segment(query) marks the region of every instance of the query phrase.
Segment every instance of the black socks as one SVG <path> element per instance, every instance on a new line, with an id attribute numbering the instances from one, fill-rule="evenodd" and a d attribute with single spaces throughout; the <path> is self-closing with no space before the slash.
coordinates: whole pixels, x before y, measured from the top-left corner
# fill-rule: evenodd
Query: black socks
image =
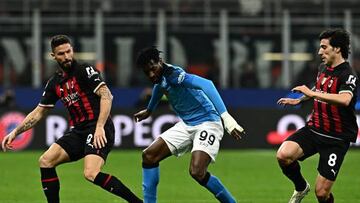
<path id="1" fill-rule="evenodd" d="M 95 184 L 112 193 L 116 195 L 121 197 L 131 203 L 141 203 L 144 202 L 135 195 L 135 194 L 130 191 L 130 189 L 125 186 L 120 180 L 115 177 L 105 173 L 99 172 L 94 181 L 94 185 Z"/>
<path id="2" fill-rule="evenodd" d="M 306 187 L 306 182 L 302 175 L 300 171 L 300 166 L 298 162 L 299 161 L 295 161 L 288 165 L 287 166 L 280 163 L 280 166 L 284 174 L 294 183 L 296 192 L 297 191 L 303 191 Z"/>
<path id="3" fill-rule="evenodd" d="M 41 174 L 41 180 L 44 192 L 48 203 L 59 203 L 59 195 L 60 185 L 59 180 L 57 176 L 55 168 L 40 168 Z"/>

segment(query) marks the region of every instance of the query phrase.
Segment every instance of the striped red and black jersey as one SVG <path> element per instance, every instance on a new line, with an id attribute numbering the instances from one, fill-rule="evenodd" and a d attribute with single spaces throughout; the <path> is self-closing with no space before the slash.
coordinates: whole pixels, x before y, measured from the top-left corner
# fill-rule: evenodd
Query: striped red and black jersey
<path id="1" fill-rule="evenodd" d="M 347 106 L 336 105 L 315 99 L 313 103 L 313 110 L 307 125 L 315 131 L 326 136 L 330 136 L 334 138 L 348 141 L 355 142 L 357 137 L 358 129 L 355 112 L 355 107 L 357 96 L 358 79 L 356 74 L 350 66 L 348 62 L 345 62 L 335 67 L 320 66 L 315 86 L 315 91 L 319 92 L 332 94 L 347 93 L 351 94 L 352 98 L 350 104 Z"/>
<path id="2" fill-rule="evenodd" d="M 70 126 L 79 126 L 98 118 L 100 110 L 100 97 L 94 93 L 99 89 L 99 87 L 105 84 L 98 70 L 87 64 L 83 63 L 81 64 L 74 61 L 69 71 L 65 72 L 60 69 L 51 77 L 47 83 L 40 102 L 38 106 L 47 107 L 54 107 L 57 101 L 61 100 L 64 105 L 67 109 L 69 113 L 69 120 Z"/>

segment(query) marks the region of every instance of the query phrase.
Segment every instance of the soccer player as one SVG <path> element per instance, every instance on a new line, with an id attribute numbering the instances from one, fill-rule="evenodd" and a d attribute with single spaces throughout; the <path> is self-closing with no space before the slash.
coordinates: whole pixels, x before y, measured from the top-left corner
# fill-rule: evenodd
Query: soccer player
<path id="1" fill-rule="evenodd" d="M 143 70 L 146 75 L 154 85 L 152 96 L 146 109 L 142 110 L 134 115 L 134 119 L 138 122 L 148 118 L 155 109 L 161 98 L 165 93 L 169 102 L 174 110 L 181 119 L 181 121 L 163 133 L 149 146 L 144 150 L 142 156 L 143 178 L 143 194 L 145 203 L 155 203 L 157 199 L 157 185 L 159 181 L 159 162 L 171 155 L 180 156 L 186 152 L 191 150 L 192 155 L 189 172 L 192 177 L 201 185 L 214 194 L 219 201 L 225 203 L 234 203 L 236 200 L 218 178 L 207 171 L 209 163 L 214 162 L 218 153 L 220 142 L 223 136 L 223 126 L 221 122 L 222 117 L 226 131 L 238 140 L 244 132 L 244 130 L 227 111 L 225 106 L 219 94 L 211 81 L 198 76 L 186 73 L 182 68 L 164 62 L 160 56 L 160 51 L 153 47 L 149 47 L 140 52 L 136 61 L 137 66 Z"/>
<path id="2" fill-rule="evenodd" d="M 277 155 L 278 162 L 283 172 L 295 185 L 295 190 L 289 202 L 294 203 L 300 202 L 309 191 L 310 187 L 309 183 L 305 180 L 300 171 L 300 167 L 298 160 L 302 161 L 318 152 L 320 156 L 318 167 L 318 174 L 315 185 L 315 192 L 319 203 L 330 203 L 334 202 L 334 197 L 331 190 L 341 167 L 344 157 L 348 150 L 350 143 L 356 141 L 358 130 L 355 114 L 355 107 L 358 82 L 358 78 L 346 60 L 349 54 L 350 38 L 348 33 L 342 29 L 330 29 L 322 32 L 319 37 L 320 45 L 318 53 L 324 63 L 319 66 L 319 70 L 314 88 L 310 89 L 304 85 L 295 87 L 291 90 L 300 92 L 305 95 L 298 99 L 282 98 L 277 103 L 281 105 L 296 105 L 308 99 L 313 99 L 313 110 L 309 120 L 304 127 L 297 131 L 284 141 L 278 150 Z"/>
<path id="3" fill-rule="evenodd" d="M 64 105 L 67 109 L 70 115 L 70 123 L 71 129 L 67 132 L 63 136 L 50 146 L 48 150 L 40 157 L 39 161 L 43 190 L 49 203 L 58 203 L 60 186 L 59 179 L 56 172 L 55 167 L 63 163 L 76 161 L 84 157 L 84 175 L 87 180 L 118 196 L 122 197 L 129 202 L 134 203 L 143 202 L 134 194 L 119 180 L 114 176 L 101 172 L 101 170 L 112 147 L 114 142 L 114 126 L 110 117 L 110 113 L 113 96 L 97 70 L 90 65 L 81 63 L 75 60 L 72 46 L 69 38 L 64 35 L 57 35 L 51 38 L 52 57 L 59 64 L 59 68 L 55 74 L 50 78 L 46 86 L 39 105 L 31 112 L 26 117 L 23 122 L 7 135 L 2 142 L 2 147 L 4 151 L 12 148 L 11 143 L 21 133 L 35 126 L 38 121 L 45 116 L 58 100 L 61 100 Z"/>

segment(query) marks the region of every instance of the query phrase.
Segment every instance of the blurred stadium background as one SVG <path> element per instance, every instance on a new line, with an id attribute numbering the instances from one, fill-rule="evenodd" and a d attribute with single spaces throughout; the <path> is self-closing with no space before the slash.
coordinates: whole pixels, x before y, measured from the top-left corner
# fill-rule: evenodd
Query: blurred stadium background
<path id="1" fill-rule="evenodd" d="M 94 64 L 102 73 L 114 95 L 113 109 L 112 113 L 116 128 L 115 152 L 111 153 L 109 163 L 106 167 L 132 186 L 137 193 L 141 193 L 140 153 L 142 149 L 151 143 L 156 136 L 178 120 L 164 102 L 153 117 L 139 124 L 132 122 L 132 114 L 145 106 L 151 92 L 151 86 L 141 71 L 134 67 L 136 53 L 144 47 L 154 45 L 164 52 L 163 57 L 168 62 L 182 66 L 189 72 L 211 79 L 215 84 L 232 114 L 247 129 L 247 137 L 238 143 L 226 135 L 223 140 L 218 162 L 210 169 L 221 176 L 240 202 L 285 202 L 292 191 L 292 186 L 282 175 L 275 162 L 275 151 L 279 145 L 291 132 L 303 126 L 312 106 L 307 104 L 299 108 L 279 108 L 275 103 L 280 97 L 289 96 L 291 86 L 302 84 L 313 86 L 319 61 L 317 54 L 319 32 L 326 28 L 343 27 L 352 33 L 352 39 L 350 61 L 356 72 L 360 73 L 360 1 L 355 0 L 143 0 L 0 0 L 0 140 L 18 124 L 38 103 L 45 83 L 58 66 L 50 57 L 49 37 L 58 34 L 68 34 L 75 44 L 76 58 Z M 19 152 L 0 155 L 0 202 L 43 202 L 37 170 L 37 157 L 68 128 L 66 112 L 60 103 L 37 127 L 19 136 L 14 145 Z M 187 176 L 188 160 L 189 156 L 179 159 L 171 158 L 165 161 L 160 191 L 160 201 L 165 202 L 214 202 L 212 198 Z M 64 176 L 62 192 L 66 202 L 117 202 L 113 196 L 96 191 L 83 181 L 81 175 L 81 162 L 60 168 L 60 174 Z M 335 189 L 339 202 L 360 202 L 360 181 L 358 177 L 360 154 L 360 135 L 357 143 L 353 144 Z M 316 172 L 317 157 L 304 164 L 305 173 L 313 183 Z M 310 197 L 303 202 L 315 202 L 315 197 Z M 15 186 L 14 180 L 23 184 Z M 278 184 L 279 188 L 269 187 Z"/>

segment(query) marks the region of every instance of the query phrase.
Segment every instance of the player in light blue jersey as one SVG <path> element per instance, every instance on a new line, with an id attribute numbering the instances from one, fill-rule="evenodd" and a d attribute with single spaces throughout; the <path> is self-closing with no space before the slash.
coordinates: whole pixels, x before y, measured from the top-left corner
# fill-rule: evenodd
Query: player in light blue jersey
<path id="1" fill-rule="evenodd" d="M 176 113 L 182 120 L 163 133 L 149 146 L 144 150 L 142 156 L 143 178 L 143 194 L 145 203 L 155 203 L 157 199 L 157 185 L 159 181 L 159 162 L 171 155 L 179 156 L 188 151 L 192 152 L 189 174 L 201 185 L 213 193 L 218 200 L 223 203 L 236 203 L 235 199 L 218 178 L 210 174 L 207 170 L 209 163 L 214 162 L 219 149 L 220 142 L 223 136 L 224 129 L 221 120 L 222 118 L 226 131 L 230 134 L 237 140 L 241 139 L 241 135 L 245 133 L 243 129 L 227 111 L 225 106 L 221 98 L 212 81 L 206 79 L 198 76 L 186 73 L 182 68 L 165 63 L 160 57 L 160 51 L 153 47 L 142 50 L 139 54 L 136 62 L 138 67 L 142 68 L 144 72 L 154 85 L 153 89 L 153 93 L 147 108 L 135 114 L 134 118 L 137 123 L 149 117 L 156 107 L 161 98 L 165 93 L 169 102 Z"/>

